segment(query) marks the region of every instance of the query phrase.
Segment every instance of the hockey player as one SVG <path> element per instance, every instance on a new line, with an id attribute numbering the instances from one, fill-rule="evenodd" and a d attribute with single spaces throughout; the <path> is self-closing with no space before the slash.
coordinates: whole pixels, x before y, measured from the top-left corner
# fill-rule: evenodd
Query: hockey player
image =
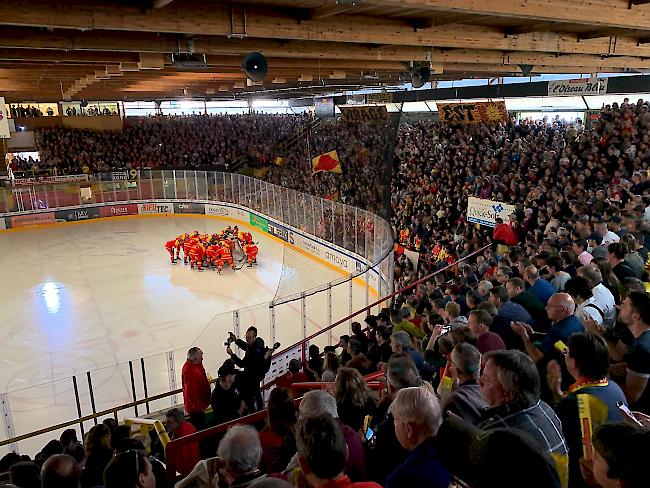
<path id="1" fill-rule="evenodd" d="M 214 269 L 217 264 L 217 262 L 220 258 L 220 246 L 217 244 L 210 244 L 206 249 L 206 264 Z"/>
<path id="2" fill-rule="evenodd" d="M 172 265 L 176 263 L 176 259 L 175 255 L 177 239 L 173 239 L 175 240 L 167 241 L 165 244 L 165 249 L 169 252 Z"/>
<path id="3" fill-rule="evenodd" d="M 218 254 L 216 261 L 218 274 L 219 272 L 220 274 L 224 264 L 225 263 L 229 264 L 232 269 L 236 271 L 236 267 L 235 267 L 231 249 L 229 244 L 224 241 L 220 243 Z"/>
<path id="4" fill-rule="evenodd" d="M 247 257 L 248 267 L 252 267 L 254 263 L 257 264 L 256 257 L 259 250 L 257 246 L 254 243 L 251 242 L 244 244 L 243 249 Z"/>
<path id="5" fill-rule="evenodd" d="M 203 260 L 205 256 L 205 247 L 200 242 L 196 242 L 190 249 L 189 253 L 190 265 L 191 270 L 196 263 L 197 268 L 200 272 L 202 270 Z"/>

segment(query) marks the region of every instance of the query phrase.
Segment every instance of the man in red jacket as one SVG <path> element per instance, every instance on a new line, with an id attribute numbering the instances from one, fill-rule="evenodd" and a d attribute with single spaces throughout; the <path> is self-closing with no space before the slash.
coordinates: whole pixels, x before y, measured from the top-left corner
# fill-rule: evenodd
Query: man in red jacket
<path id="1" fill-rule="evenodd" d="M 496 220 L 496 225 L 493 232 L 493 240 L 494 244 L 502 244 L 508 246 L 512 246 L 517 244 L 517 238 L 515 233 L 513 229 L 509 224 L 505 224 L 501 218 L 497 217 Z"/>
<path id="2" fill-rule="evenodd" d="M 203 352 L 197 347 L 192 347 L 187 354 L 187 360 L 182 369 L 182 384 L 185 410 L 189 416 L 192 424 L 199 430 L 205 428 L 205 410 L 210 403 L 210 387 L 205 370 L 202 364 Z"/>
<path id="3" fill-rule="evenodd" d="M 172 440 L 174 440 L 197 432 L 197 429 L 190 423 L 186 421 L 183 413 L 180 409 L 174 408 L 166 412 L 166 424 L 167 430 Z M 177 453 L 176 466 L 177 471 L 184 477 L 188 475 L 193 469 L 196 464 L 201 460 L 198 442 L 188 445 Z"/>

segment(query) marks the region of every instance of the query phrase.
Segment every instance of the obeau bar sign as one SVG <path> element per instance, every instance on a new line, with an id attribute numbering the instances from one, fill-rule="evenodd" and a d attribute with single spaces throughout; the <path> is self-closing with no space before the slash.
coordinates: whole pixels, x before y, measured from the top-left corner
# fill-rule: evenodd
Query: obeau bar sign
<path id="1" fill-rule="evenodd" d="M 591 78 L 587 79 L 561 80 L 548 82 L 548 96 L 571 96 L 594 95 L 602 95 L 607 93 L 607 78 Z"/>

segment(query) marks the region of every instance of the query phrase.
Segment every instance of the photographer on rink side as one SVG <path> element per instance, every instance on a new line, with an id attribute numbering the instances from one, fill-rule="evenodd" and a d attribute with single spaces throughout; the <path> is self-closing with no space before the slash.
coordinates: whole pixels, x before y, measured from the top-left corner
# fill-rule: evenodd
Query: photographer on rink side
<path id="1" fill-rule="evenodd" d="M 229 337 L 226 342 L 227 352 L 237 366 L 244 369 L 237 376 L 237 382 L 243 399 L 250 413 L 263 409 L 263 401 L 260 389 L 260 383 L 264 378 L 270 367 L 270 361 L 273 351 L 280 347 L 280 343 L 275 343 L 272 349 L 265 347 L 264 339 L 257 337 L 257 328 L 252 326 L 247 329 L 245 337 L 245 342 L 237 338 L 233 333 L 229 333 Z M 233 342 L 240 348 L 246 352 L 242 360 L 232 350 L 230 346 Z"/>

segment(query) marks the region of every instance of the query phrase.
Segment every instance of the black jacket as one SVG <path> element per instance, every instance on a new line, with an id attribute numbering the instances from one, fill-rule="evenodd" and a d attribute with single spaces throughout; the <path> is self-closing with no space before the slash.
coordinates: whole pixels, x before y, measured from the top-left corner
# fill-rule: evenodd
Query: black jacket
<path id="1" fill-rule="evenodd" d="M 241 359 L 234 354 L 231 357 L 236 365 L 242 368 L 250 375 L 259 381 L 262 381 L 271 363 L 266 359 L 264 357 L 266 349 L 263 338 L 257 337 L 253 343 L 250 346 L 244 341 L 238 338 L 235 342 L 238 347 L 245 351 L 245 355 L 243 359 Z"/>

